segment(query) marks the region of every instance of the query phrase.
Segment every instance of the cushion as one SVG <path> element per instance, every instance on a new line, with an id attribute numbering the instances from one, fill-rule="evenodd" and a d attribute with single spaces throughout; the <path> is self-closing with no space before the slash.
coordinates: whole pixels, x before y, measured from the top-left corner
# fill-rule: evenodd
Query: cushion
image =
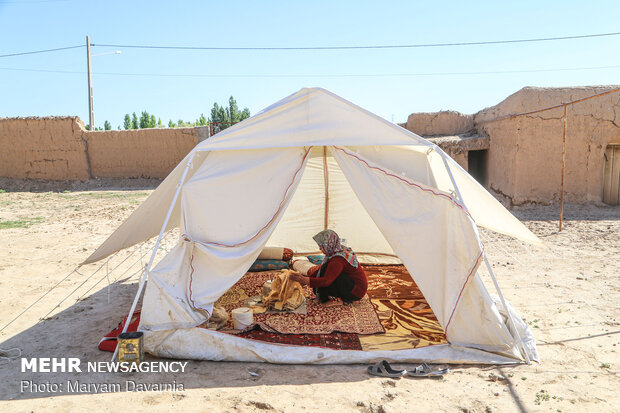
<path id="1" fill-rule="evenodd" d="M 310 255 L 306 257 L 308 258 L 308 259 L 312 264 L 317 265 L 322 264 L 323 260 L 326 257 L 323 255 Z"/>
<path id="2" fill-rule="evenodd" d="M 257 259 L 253 264 L 248 271 L 253 272 L 275 270 L 288 269 L 289 265 L 287 261 L 272 259 L 266 260 L 268 259 Z"/>
<path id="3" fill-rule="evenodd" d="M 293 252 L 290 248 L 274 247 L 265 247 L 261 252 L 258 257 L 259 260 L 278 260 L 289 261 L 293 256 Z"/>

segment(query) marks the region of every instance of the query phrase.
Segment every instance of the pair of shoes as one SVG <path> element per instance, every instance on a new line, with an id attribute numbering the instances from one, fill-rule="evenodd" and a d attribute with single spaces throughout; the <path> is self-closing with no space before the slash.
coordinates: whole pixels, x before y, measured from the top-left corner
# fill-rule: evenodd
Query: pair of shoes
<path id="1" fill-rule="evenodd" d="M 326 307 L 330 307 L 339 306 L 343 305 L 343 300 L 338 297 L 329 296 L 327 300 L 321 304 Z"/>
<path id="2" fill-rule="evenodd" d="M 389 363 L 385 360 L 384 360 L 374 365 L 368 367 L 368 373 L 375 376 L 394 378 L 406 376 L 415 377 L 439 377 L 448 373 L 450 369 L 432 370 L 428 364 L 424 363 L 409 371 L 405 370 L 399 370 L 393 369 Z"/>

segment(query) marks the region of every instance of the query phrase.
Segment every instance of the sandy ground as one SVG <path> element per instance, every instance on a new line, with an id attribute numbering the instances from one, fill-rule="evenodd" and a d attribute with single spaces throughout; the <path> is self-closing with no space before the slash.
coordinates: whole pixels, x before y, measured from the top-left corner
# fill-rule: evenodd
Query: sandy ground
<path id="1" fill-rule="evenodd" d="M 533 327 L 542 363 L 507 367 L 483 366 L 452 366 L 452 372 L 443 379 L 382 379 L 368 376 L 364 365 L 303 366 L 189 361 L 185 374 L 41 373 L 21 373 L 19 360 L 0 360 L 0 411 L 116 411 L 122 409 L 140 411 L 318 411 L 375 412 L 436 411 L 456 412 L 569 411 L 620 411 L 620 308 L 620 207 L 567 205 L 564 231 L 557 232 L 558 207 L 537 206 L 519 207 L 513 211 L 526 225 L 546 242 L 548 248 L 526 248 L 516 242 L 486 233 L 486 247 L 506 297 Z M 78 273 L 71 271 L 99 245 L 148 194 L 150 190 L 98 190 L 63 192 L 0 192 L 0 349 L 20 348 L 24 357 L 79 357 L 84 361 L 109 361 L 110 354 L 96 350 L 100 337 L 115 327 L 130 306 L 140 268 L 146 261 L 147 246 L 122 253 L 95 272 L 102 264 L 83 266 Z M 82 383 L 123 383 L 122 392 L 81 394 L 26 390 L 20 391 L 22 379 L 40 385 L 78 380 Z M 126 380 L 147 383 L 175 383 L 185 391 L 169 392 L 125 392 Z M 39 298 L 38 302 L 10 325 L 6 325 Z M 163 245 L 167 250 L 172 246 L 171 239 Z"/>

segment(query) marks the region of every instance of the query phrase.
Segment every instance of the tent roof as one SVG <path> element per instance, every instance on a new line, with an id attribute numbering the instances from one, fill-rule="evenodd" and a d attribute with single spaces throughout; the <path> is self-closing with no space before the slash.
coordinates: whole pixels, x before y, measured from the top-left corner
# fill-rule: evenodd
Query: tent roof
<path id="1" fill-rule="evenodd" d="M 197 145 L 196 150 L 219 150 L 309 146 L 321 146 L 412 145 L 426 148 L 434 146 L 423 138 L 360 107 L 322 88 L 304 88 L 299 91 L 273 104 L 257 114 L 219 133 Z"/>
<path id="2" fill-rule="evenodd" d="M 198 144 L 147 199 L 84 263 L 94 262 L 114 253 L 158 234 L 171 205 L 171 217 L 166 230 L 177 227 L 180 222 L 180 209 L 178 200 L 172 205 L 177 186 L 186 182 L 200 169 L 204 162 L 211 162 L 215 151 L 251 151 L 256 160 L 262 156 L 258 149 L 268 150 L 317 146 L 347 147 L 400 174 L 406 174 L 413 179 L 448 193 L 455 193 L 451 174 L 459 187 L 467 207 L 477 224 L 498 232 L 535 244 L 540 244 L 540 240 L 533 234 L 468 174 L 463 170 L 436 145 L 322 88 L 305 88 L 275 103 L 252 117 L 243 121 Z M 183 172 L 191 159 L 186 181 L 182 182 Z M 430 181 L 422 178 L 424 174 L 430 176 Z"/>

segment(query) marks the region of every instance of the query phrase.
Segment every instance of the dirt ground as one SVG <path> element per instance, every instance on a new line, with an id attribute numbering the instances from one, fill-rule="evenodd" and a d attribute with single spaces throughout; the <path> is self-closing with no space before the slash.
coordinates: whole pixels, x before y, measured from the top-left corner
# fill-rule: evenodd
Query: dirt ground
<path id="1" fill-rule="evenodd" d="M 119 411 L 164 411 L 173 410 L 216 412 L 241 411 L 304 411 L 385 412 L 426 411 L 452 412 L 575 411 L 620 412 L 620 258 L 620 207 L 566 205 L 563 232 L 558 232 L 558 206 L 526 206 L 512 211 L 547 244 L 547 248 L 526 248 L 518 242 L 484 232 L 485 245 L 504 293 L 535 332 L 541 364 L 510 366 L 451 366 L 452 372 L 442 379 L 385 379 L 368 376 L 365 365 L 318 366 L 189 361 L 185 373 L 21 373 L 19 359 L 0 359 L 0 411 Z M 0 192 L 0 350 L 20 349 L 23 357 L 78 357 L 85 361 L 108 361 L 112 355 L 96 349 L 100 338 L 117 325 L 131 304 L 140 270 L 148 258 L 148 245 L 119 254 L 106 265 L 96 263 L 72 272 L 150 193 L 149 189 L 114 190 L 74 188 L 72 192 Z M 75 394 L 48 391 L 40 386 L 77 379 L 82 383 L 136 382 L 151 383 L 173 383 L 185 390 L 173 392 L 118 392 L 94 394 L 93 390 Z M 174 235 L 163 244 L 164 249 L 172 248 Z M 33 390 L 29 381 L 40 387 Z M 485 280 L 490 292 L 493 285 Z"/>

